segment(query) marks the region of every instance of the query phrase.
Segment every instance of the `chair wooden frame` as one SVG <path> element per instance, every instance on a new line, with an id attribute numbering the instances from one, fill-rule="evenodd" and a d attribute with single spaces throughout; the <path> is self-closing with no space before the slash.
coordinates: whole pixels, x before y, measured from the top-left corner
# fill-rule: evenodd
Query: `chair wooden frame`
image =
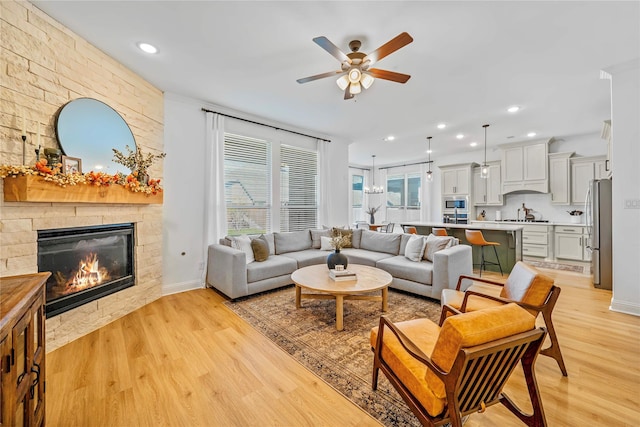
<path id="1" fill-rule="evenodd" d="M 382 371 L 423 426 L 441 426 L 450 422 L 453 427 L 462 427 L 462 417 L 475 412 L 484 412 L 485 408 L 494 404 L 501 403 L 529 427 L 539 427 L 547 425 L 534 371 L 534 364 L 547 332 L 543 327 L 484 344 L 460 350 L 449 373 L 443 371 L 389 320 L 384 315 L 380 319 L 374 357 L 372 380 L 372 389 L 377 390 L 378 370 Z M 382 357 L 382 346 L 384 333 L 388 330 L 396 336 L 405 350 L 414 358 L 444 382 L 447 404 L 443 413 L 435 417 L 430 415 L 417 399 L 395 374 Z M 533 413 L 525 414 L 502 390 L 519 361 L 522 365 Z M 460 312 L 448 306 L 442 308 L 455 314 Z"/>
<path id="2" fill-rule="evenodd" d="M 540 351 L 541 354 L 555 359 L 563 375 L 568 376 L 555 329 L 552 319 L 552 313 L 558 299 L 561 289 L 553 284 L 542 306 L 536 306 L 517 301 L 510 300 L 505 298 L 493 296 L 470 290 L 466 290 L 460 309 L 461 312 L 465 312 L 469 296 L 475 296 L 504 303 L 505 304 L 513 302 L 526 309 L 542 314 L 550 340 L 550 346 Z M 498 286 L 504 287 L 504 283 L 472 276 L 465 275 L 461 275 L 458 280 L 456 290 L 460 291 L 462 281 L 466 279 Z M 440 320 L 440 325 L 442 324 L 447 315 L 443 307 Z"/>

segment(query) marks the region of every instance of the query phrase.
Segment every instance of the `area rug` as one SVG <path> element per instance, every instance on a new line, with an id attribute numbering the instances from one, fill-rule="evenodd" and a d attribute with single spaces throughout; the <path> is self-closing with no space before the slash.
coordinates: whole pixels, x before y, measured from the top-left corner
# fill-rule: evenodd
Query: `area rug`
<path id="1" fill-rule="evenodd" d="M 554 262 L 538 261 L 534 261 L 526 260 L 525 262 L 535 267 L 560 270 L 564 271 L 568 271 L 585 274 L 590 274 L 590 265 L 585 266 L 566 264 Z"/>
<path id="2" fill-rule="evenodd" d="M 416 426 L 420 425 L 395 390 L 381 372 L 377 391 L 371 390 L 371 380 L 373 357 L 369 341 L 370 328 L 378 325 L 382 303 L 370 301 L 344 301 L 344 331 L 337 331 L 335 327 L 335 300 L 302 300 L 302 309 L 295 309 L 295 287 L 291 287 L 226 302 L 229 308 L 346 397 L 369 413 L 386 426 Z M 440 314 L 440 305 L 437 301 L 389 289 L 387 316 L 394 322 L 426 317 L 438 321 Z"/>

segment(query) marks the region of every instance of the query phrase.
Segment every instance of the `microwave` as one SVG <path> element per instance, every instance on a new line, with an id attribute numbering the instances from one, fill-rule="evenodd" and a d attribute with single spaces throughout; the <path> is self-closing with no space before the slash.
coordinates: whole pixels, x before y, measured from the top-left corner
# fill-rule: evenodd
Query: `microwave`
<path id="1" fill-rule="evenodd" d="M 444 197 L 443 202 L 443 212 L 446 213 L 455 213 L 453 212 L 468 213 L 468 196 L 447 196 L 449 197 Z"/>

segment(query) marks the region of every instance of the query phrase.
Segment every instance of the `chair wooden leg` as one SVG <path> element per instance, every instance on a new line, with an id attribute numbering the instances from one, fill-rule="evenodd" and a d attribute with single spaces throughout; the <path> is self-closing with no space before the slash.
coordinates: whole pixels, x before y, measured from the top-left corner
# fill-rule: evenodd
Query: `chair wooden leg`
<path id="1" fill-rule="evenodd" d="M 535 374 L 534 363 L 538 352 L 544 340 L 543 335 L 535 346 L 530 346 L 521 360 L 521 362 L 533 411 L 533 414 L 526 414 L 519 409 L 517 405 L 506 395 L 502 392 L 500 402 L 523 422 L 530 427 L 546 427 L 547 425 L 545 416 Z"/>
<path id="2" fill-rule="evenodd" d="M 551 342 L 549 347 L 545 349 L 541 350 L 541 354 L 550 357 L 554 358 L 557 362 L 563 376 L 568 376 L 568 375 L 563 358 L 551 316 L 551 310 L 546 309 L 542 311 L 543 318 L 545 322 Z"/>

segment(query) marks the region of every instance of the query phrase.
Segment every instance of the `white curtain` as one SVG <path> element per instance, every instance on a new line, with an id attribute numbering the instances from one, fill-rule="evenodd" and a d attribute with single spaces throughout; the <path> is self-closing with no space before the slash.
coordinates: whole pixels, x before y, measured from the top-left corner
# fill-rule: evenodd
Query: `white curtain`
<path id="1" fill-rule="evenodd" d="M 206 112 L 205 155 L 205 188 L 204 237 L 204 259 L 208 260 L 208 245 L 216 243 L 227 234 L 227 214 L 225 200 L 224 173 L 224 117 L 218 114 Z"/>
<path id="2" fill-rule="evenodd" d="M 329 225 L 331 220 L 330 217 L 331 207 L 330 184 L 331 168 L 329 150 L 329 146 L 330 142 L 323 140 L 317 140 L 318 162 L 318 227 L 322 224 Z"/>

